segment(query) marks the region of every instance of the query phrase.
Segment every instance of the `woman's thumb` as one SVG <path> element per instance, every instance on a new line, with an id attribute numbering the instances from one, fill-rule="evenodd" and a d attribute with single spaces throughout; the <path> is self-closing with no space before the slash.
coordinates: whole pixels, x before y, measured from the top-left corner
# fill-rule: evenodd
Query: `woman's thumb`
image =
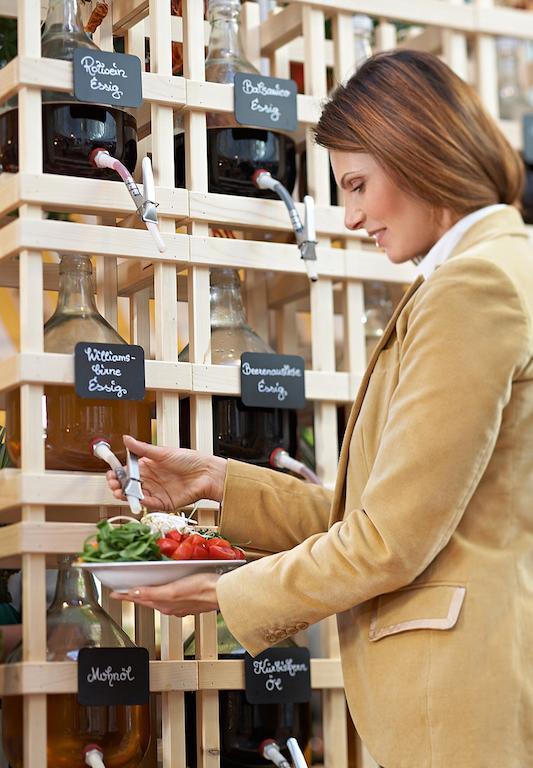
<path id="1" fill-rule="evenodd" d="M 158 446 L 157 446 L 137 440 L 129 435 L 123 435 L 123 441 L 126 448 L 139 457 L 145 457 L 156 460 L 161 459 L 164 449 Z"/>

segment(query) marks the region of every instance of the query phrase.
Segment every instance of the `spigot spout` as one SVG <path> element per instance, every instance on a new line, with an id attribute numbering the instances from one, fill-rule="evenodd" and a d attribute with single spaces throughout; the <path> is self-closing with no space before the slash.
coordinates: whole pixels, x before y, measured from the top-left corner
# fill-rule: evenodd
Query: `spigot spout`
<path id="1" fill-rule="evenodd" d="M 141 500 L 144 498 L 141 486 L 138 457 L 127 449 L 127 464 L 124 468 L 117 457 L 111 450 L 110 444 L 104 438 L 96 438 L 90 443 L 90 447 L 93 454 L 108 464 L 114 472 L 116 477 L 119 481 L 132 513 L 138 516 L 142 511 Z"/>
<path id="2" fill-rule="evenodd" d="M 305 223 L 302 222 L 294 201 L 287 189 L 265 169 L 257 169 L 251 178 L 258 188 L 275 192 L 285 204 L 289 214 L 291 225 L 295 233 L 298 247 L 307 269 L 309 278 L 315 282 L 318 278 L 316 267 L 316 240 L 314 214 L 314 199 L 310 196 L 304 197 L 305 215 Z"/>
<path id="3" fill-rule="evenodd" d="M 144 158 L 142 163 L 144 196 L 127 168 L 117 159 L 111 156 L 108 151 L 102 148 L 94 148 L 89 156 L 90 162 L 98 168 L 107 168 L 116 171 L 123 181 L 135 205 L 138 216 L 146 225 L 156 244 L 159 251 L 164 252 L 166 247 L 158 228 L 157 221 L 157 204 L 155 200 L 155 188 L 150 158 Z"/>

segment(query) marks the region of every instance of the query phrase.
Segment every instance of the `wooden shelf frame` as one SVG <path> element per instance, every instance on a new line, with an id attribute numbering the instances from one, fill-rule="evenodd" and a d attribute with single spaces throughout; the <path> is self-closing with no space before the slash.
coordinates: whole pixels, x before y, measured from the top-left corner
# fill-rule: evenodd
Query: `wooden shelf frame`
<path id="1" fill-rule="evenodd" d="M 238 371 L 211 364 L 209 345 L 209 267 L 222 265 L 245 269 L 250 323 L 264 336 L 268 331 L 268 312 L 275 313 L 278 352 L 291 348 L 298 306 L 310 312 L 312 328 L 312 367 L 306 371 L 306 395 L 314 404 L 318 471 L 331 485 L 337 461 L 336 408 L 352 401 L 365 365 L 364 330 L 353 320 L 364 313 L 364 281 L 410 282 L 415 272 L 411 265 L 394 266 L 370 247 L 362 232 L 346 232 L 341 208 L 329 205 L 329 169 L 324 151 L 312 144 L 311 130 L 326 94 L 326 67 L 340 80 L 351 67 L 351 14 L 365 12 L 378 19 L 376 38 L 378 49 L 395 47 L 395 20 L 426 26 L 444 58 L 461 75 L 467 74 L 467 46 L 475 51 L 478 90 L 491 113 L 497 115 L 495 36 L 504 35 L 533 40 L 533 14 L 493 7 L 492 0 L 476 0 L 470 6 L 455 0 L 294 0 L 260 24 L 258 4 L 245 1 L 242 16 L 248 55 L 255 63 L 268 56 L 272 73 L 285 77 L 291 60 L 306 61 L 305 93 L 297 96 L 298 118 L 306 134 L 309 180 L 317 201 L 318 283 L 309 287 L 296 245 L 263 242 L 261 232 L 289 233 L 287 212 L 281 202 L 208 193 L 206 154 L 205 112 L 233 112 L 233 86 L 205 83 L 203 44 L 207 30 L 199 0 L 183 0 L 183 19 L 171 18 L 169 3 L 161 0 L 111 0 L 111 12 L 97 34 L 101 48 L 112 49 L 112 34 L 125 34 L 127 50 L 144 56 L 145 38 L 150 40 L 151 72 L 143 74 L 144 104 L 137 114 L 145 149 L 152 151 L 161 229 L 168 250 L 158 255 L 147 232 L 135 227 L 130 196 L 120 183 L 44 175 L 39 141 L 42 89 L 68 92 L 72 87 L 72 64 L 40 58 L 39 21 L 34 0 L 0 0 L 0 13 L 19 19 L 19 57 L 0 71 L 0 102 L 17 93 L 20 107 L 21 172 L 0 175 L 0 285 L 20 289 L 20 353 L 0 363 L 0 391 L 21 387 L 23 418 L 23 468 L 0 472 L 0 519 L 10 522 L 0 537 L 0 562 L 22 562 L 25 605 L 31 606 L 24 616 L 24 664 L 0 667 L 0 694 L 23 694 L 26 720 L 25 768 L 46 768 L 46 694 L 76 691 L 75 665 L 46 663 L 44 573 L 47 555 L 76 551 L 94 526 L 87 520 L 107 517 L 125 506 L 110 494 L 100 474 L 53 472 L 44 470 L 44 448 L 30 439 L 40 424 L 42 388 L 48 384 L 73 385 L 72 357 L 44 353 L 41 323 L 42 289 L 57 290 L 57 265 L 42 264 L 42 250 L 78 250 L 96 257 L 98 299 L 108 320 L 116 326 L 118 296 L 129 296 L 132 340 L 150 349 L 149 301 L 155 306 L 154 358 L 146 361 L 146 387 L 156 396 L 158 440 L 166 445 L 178 445 L 179 395 L 186 392 L 191 398 L 193 445 L 211 451 L 211 395 L 239 393 Z M 151 690 L 162 695 L 163 768 L 183 768 L 185 751 L 183 691 L 197 691 L 199 768 L 218 768 L 218 690 L 243 688 L 243 663 L 216 659 L 216 618 L 211 614 L 197 620 L 197 660 L 184 660 L 180 620 L 161 617 L 161 661 L 151 661 Z M 312 660 L 312 686 L 322 691 L 327 768 L 348 768 L 346 712 L 336 634 L 330 621 L 321 627 L 324 658 Z M 188 189 L 173 188 L 173 118 L 180 111 L 190 138 L 187 154 Z M 189 309 L 190 363 L 177 362 L 177 299 L 186 295 Z M 155 655 L 154 612 L 136 612 L 135 637 Z M 96 225 L 43 220 L 45 211 L 67 211 L 100 217 Z M 335 322 L 342 313 L 345 331 L 343 372 L 335 369 Z M 183 41 L 184 76 L 171 75 L 170 41 Z M 210 224 L 245 232 L 246 240 L 226 240 L 209 236 Z M 518 123 L 500 123 L 515 147 L 522 146 Z M 120 622 L 122 608 L 103 591 L 104 607 Z M 375 764 L 361 747 L 356 768 L 374 768 Z M 62 521 L 70 508 L 76 511 L 68 527 L 47 514 L 56 509 Z M 214 509 L 205 504 L 202 520 L 213 523 Z M 331 18 L 333 40 L 325 40 L 324 21 Z M 187 234 L 176 234 L 176 226 L 186 227 Z M 343 248 L 332 248 L 332 239 L 342 242 Z M 18 208 L 19 219 L 7 219 Z"/>

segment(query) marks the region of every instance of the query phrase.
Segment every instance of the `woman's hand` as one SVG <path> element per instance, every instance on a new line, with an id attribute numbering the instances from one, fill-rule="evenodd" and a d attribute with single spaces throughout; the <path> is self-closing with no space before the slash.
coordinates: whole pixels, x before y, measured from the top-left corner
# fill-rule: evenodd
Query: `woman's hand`
<path id="1" fill-rule="evenodd" d="M 216 584 L 221 574 L 202 573 L 183 578 L 165 585 L 156 587 L 141 587 L 130 590 L 126 593 L 111 593 L 111 597 L 116 599 L 125 600 L 157 610 L 162 614 L 182 617 L 215 610 L 219 608 L 216 592 Z"/>
<path id="2" fill-rule="evenodd" d="M 144 497 L 143 504 L 150 509 L 172 512 L 177 508 L 197 501 L 204 498 L 218 501 L 222 500 L 227 461 L 222 458 L 203 454 L 197 451 L 188 449 L 159 447 L 138 441 L 129 436 L 123 436 L 124 444 L 128 449 L 139 457 L 140 475 Z M 117 499 L 125 500 L 120 484 L 112 470 L 107 472 L 107 483 Z"/>

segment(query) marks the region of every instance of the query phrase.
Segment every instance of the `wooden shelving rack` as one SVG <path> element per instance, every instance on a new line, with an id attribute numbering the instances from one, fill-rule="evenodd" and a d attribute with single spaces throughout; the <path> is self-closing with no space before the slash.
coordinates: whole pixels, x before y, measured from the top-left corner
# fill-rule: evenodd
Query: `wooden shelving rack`
<path id="1" fill-rule="evenodd" d="M 46 768 L 46 694 L 76 691 L 75 665 L 46 663 L 44 576 L 48 554 L 76 552 L 98 518 L 116 513 L 117 506 L 100 475 L 44 471 L 44 444 L 36 438 L 41 422 L 43 384 L 73 385 L 73 365 L 71 356 L 43 353 L 43 289 L 57 289 L 57 266 L 43 263 L 42 251 L 79 251 L 96 257 L 99 304 L 108 320 L 117 325 L 117 296 L 129 297 L 131 340 L 147 349 L 146 384 L 156 395 L 158 443 L 178 446 L 178 393 L 190 392 L 193 418 L 192 441 L 200 449 L 211 452 L 211 395 L 240 393 L 236 370 L 210 364 L 209 267 L 232 266 L 244 270 L 249 320 L 259 333 L 267 337 L 269 310 L 275 317 L 277 351 L 293 352 L 295 311 L 303 308 L 311 314 L 311 364 L 306 373 L 307 396 L 313 402 L 317 470 L 328 486 L 334 483 L 338 450 L 337 407 L 352 401 L 365 366 L 363 280 L 380 280 L 401 286 L 414 276 L 410 265 L 394 266 L 358 233 L 344 230 L 342 208 L 330 206 L 329 169 L 326 152 L 312 143 L 310 132 L 327 92 L 327 66 L 339 82 L 353 67 L 352 13 L 366 13 L 378 19 L 375 47 L 386 50 L 397 45 L 395 21 L 421 26 L 419 34 L 400 44 L 436 51 L 462 76 L 475 83 L 492 115 L 498 116 L 495 35 L 533 39 L 533 13 L 496 7 L 491 0 L 336 0 L 291 0 L 261 23 L 259 4 L 243 2 L 243 23 L 249 59 L 269 58 L 271 75 L 289 76 L 289 61 L 304 61 L 306 94 L 297 96 L 302 140 L 306 140 L 309 186 L 317 205 L 319 282 L 309 285 L 295 245 L 264 241 L 261 232 L 289 233 L 288 217 L 281 202 L 211 194 L 207 187 L 206 111 L 232 112 L 232 86 L 204 82 L 204 41 L 207 33 L 202 0 L 183 0 L 183 18 L 171 17 L 169 0 L 108 0 L 112 10 L 96 35 L 101 48 L 112 50 L 113 35 L 125 36 L 126 51 L 144 58 L 145 38 L 149 38 L 151 71 L 143 73 L 144 104 L 137 117 L 145 136 L 139 149 L 152 151 L 161 229 L 168 250 L 157 255 L 148 233 L 132 225 L 130 199 L 120 183 L 42 174 L 41 89 L 72 90 L 72 64 L 41 58 L 40 23 L 46 0 L 0 0 L 0 16 L 18 17 L 18 57 L 0 71 L 0 102 L 17 93 L 19 105 L 20 173 L 0 175 L 0 286 L 18 287 L 20 300 L 20 349 L 16 355 L 0 363 L 0 391 L 21 387 L 22 468 L 0 471 L 0 521 L 11 523 L 0 533 L 0 565 L 22 565 L 24 613 L 22 664 L 0 667 L 0 695 L 24 694 L 24 768 Z M 161 757 L 164 768 L 182 768 L 185 764 L 184 691 L 197 691 L 199 768 L 219 766 L 218 689 L 243 687 L 243 664 L 216 659 L 215 614 L 196 620 L 198 659 L 183 660 L 182 621 L 161 616 L 161 655 L 157 660 L 153 612 L 139 609 L 135 617 L 135 638 L 151 650 L 151 689 L 161 696 Z M 373 768 L 375 763 L 349 733 L 334 624 L 326 621 L 321 634 L 323 656 L 312 660 L 312 685 L 321 691 L 326 768 Z M 188 189 L 174 189 L 173 116 L 181 109 L 189 136 L 186 160 Z M 190 363 L 178 362 L 178 294 L 188 302 Z M 96 223 L 77 223 L 44 219 L 46 210 L 90 214 Z M 184 43 L 184 77 L 171 76 L 171 40 Z M 246 232 L 246 240 L 223 239 L 210 236 L 211 224 Z M 343 318 L 343 364 L 336 367 L 335 317 Z M 515 147 L 521 147 L 519 124 L 501 123 Z M 104 595 L 105 608 L 120 622 L 122 607 Z M 145 768 L 157 765 L 154 740 Z M 213 522 L 213 505 L 206 504 L 202 519 Z M 155 332 L 150 332 L 150 301 L 155 310 Z M 325 19 L 331 19 L 332 41 L 325 37 Z M 18 208 L 18 218 L 4 218 Z"/>

